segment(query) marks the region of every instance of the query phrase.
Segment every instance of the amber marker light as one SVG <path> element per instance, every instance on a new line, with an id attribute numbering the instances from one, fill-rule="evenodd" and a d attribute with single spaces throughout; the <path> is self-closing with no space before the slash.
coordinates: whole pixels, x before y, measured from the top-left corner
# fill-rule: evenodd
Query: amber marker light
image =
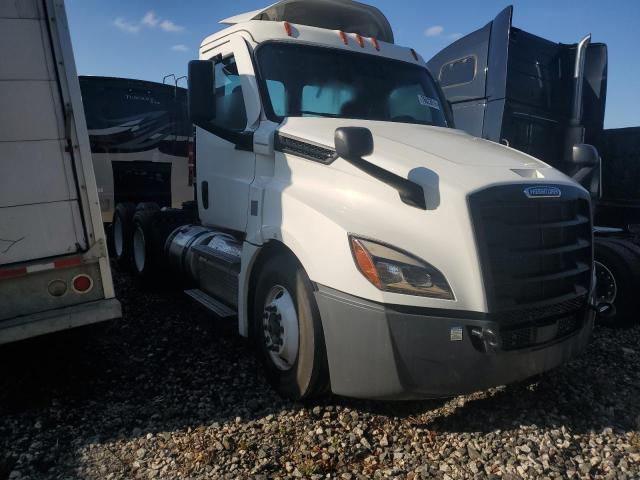
<path id="1" fill-rule="evenodd" d="M 378 272 L 370 255 L 361 243 L 359 239 L 352 237 L 350 237 L 353 256 L 360 272 L 374 285 L 378 288 L 382 289 L 382 284 L 379 277 Z"/>

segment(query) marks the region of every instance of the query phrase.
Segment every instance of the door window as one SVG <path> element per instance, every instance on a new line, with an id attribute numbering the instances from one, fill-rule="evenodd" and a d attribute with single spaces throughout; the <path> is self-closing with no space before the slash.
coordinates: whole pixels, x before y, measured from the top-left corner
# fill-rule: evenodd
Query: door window
<path id="1" fill-rule="evenodd" d="M 476 68 L 476 60 L 475 56 L 467 56 L 467 57 L 453 61 L 444 65 L 440 72 L 439 79 L 443 88 L 456 85 L 460 85 L 472 82 L 475 76 Z"/>
<path id="2" fill-rule="evenodd" d="M 240 78 L 234 57 L 230 56 L 223 59 L 215 64 L 216 116 L 214 120 L 215 124 L 221 127 L 232 130 L 245 130 L 247 122 L 247 117 L 241 85 Z"/>

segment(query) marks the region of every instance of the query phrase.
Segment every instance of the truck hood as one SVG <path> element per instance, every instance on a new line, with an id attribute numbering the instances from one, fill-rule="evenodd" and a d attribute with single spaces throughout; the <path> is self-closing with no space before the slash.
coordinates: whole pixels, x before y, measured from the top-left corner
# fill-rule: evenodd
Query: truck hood
<path id="1" fill-rule="evenodd" d="M 282 134 L 313 142 L 334 149 L 334 130 L 340 127 L 355 126 L 368 128 L 372 132 L 374 140 L 374 153 L 366 159 L 379 166 L 404 177 L 412 170 L 420 167 L 435 168 L 444 164 L 470 167 L 471 166 L 487 168 L 495 167 L 510 169 L 549 169 L 548 165 L 528 155 L 502 145 L 472 136 L 460 130 L 422 125 L 389 122 L 311 117 L 291 118 L 285 120 L 278 130 Z"/>

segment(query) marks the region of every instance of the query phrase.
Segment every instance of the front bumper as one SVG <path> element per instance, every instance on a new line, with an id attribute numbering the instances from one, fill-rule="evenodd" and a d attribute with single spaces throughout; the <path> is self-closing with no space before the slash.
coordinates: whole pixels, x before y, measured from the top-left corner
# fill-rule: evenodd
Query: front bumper
<path id="1" fill-rule="evenodd" d="M 559 366 L 583 351 L 591 336 L 595 314 L 592 309 L 585 309 L 576 319 L 576 328 L 564 335 L 559 330 L 562 319 L 555 319 L 530 332 L 538 340 L 534 346 L 508 350 L 502 348 L 499 324 L 479 313 L 425 309 L 398 309 L 378 304 L 342 293 L 319 285 L 316 295 L 322 321 L 330 373 L 331 389 L 333 393 L 353 397 L 376 399 L 399 399 L 445 397 L 462 394 L 519 381 Z M 495 338 L 486 336 L 481 341 L 471 333 L 472 330 L 497 333 Z"/>

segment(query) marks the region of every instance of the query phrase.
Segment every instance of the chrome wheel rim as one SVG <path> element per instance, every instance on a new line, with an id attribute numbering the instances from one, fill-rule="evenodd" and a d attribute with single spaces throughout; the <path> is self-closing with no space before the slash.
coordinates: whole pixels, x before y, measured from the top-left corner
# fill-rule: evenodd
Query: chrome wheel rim
<path id="1" fill-rule="evenodd" d="M 138 272 L 142 272 L 144 269 L 146 258 L 146 251 L 144 234 L 141 228 L 137 227 L 134 233 L 133 245 L 134 247 L 134 260 L 136 268 Z"/>
<path id="2" fill-rule="evenodd" d="M 265 346 L 273 363 L 279 370 L 286 371 L 292 368 L 297 358 L 299 345 L 299 329 L 298 318 L 293 298 L 286 288 L 280 285 L 275 285 L 269 291 L 265 300 L 263 315 L 263 327 Z"/>
<path id="3" fill-rule="evenodd" d="M 117 257 L 122 257 L 124 248 L 123 229 L 122 223 L 119 215 L 116 215 L 114 219 L 113 226 L 113 235 L 115 252 Z"/>
<path id="4" fill-rule="evenodd" d="M 598 303 L 606 303 L 613 304 L 617 295 L 617 284 L 614 276 L 610 269 L 603 264 L 595 260 L 596 278 L 596 295 Z"/>

